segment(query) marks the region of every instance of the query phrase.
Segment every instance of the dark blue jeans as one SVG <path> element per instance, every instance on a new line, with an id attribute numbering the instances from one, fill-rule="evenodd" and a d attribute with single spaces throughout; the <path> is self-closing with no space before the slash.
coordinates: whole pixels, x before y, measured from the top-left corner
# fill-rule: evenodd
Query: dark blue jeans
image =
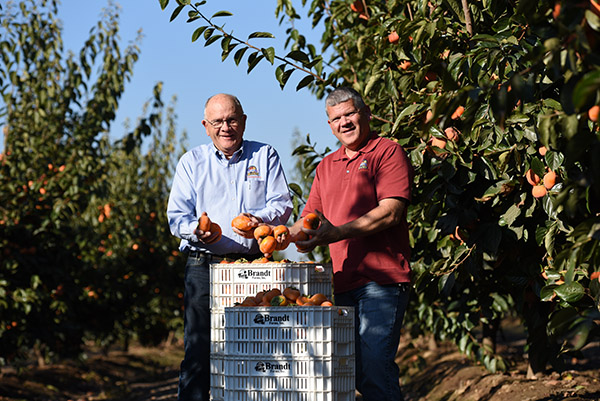
<path id="1" fill-rule="evenodd" d="M 210 288 L 209 261 L 201 254 L 197 257 L 188 257 L 185 270 L 184 285 L 184 358 L 180 366 L 178 401 L 209 401 L 210 379 L 210 310 L 209 306 Z"/>
<path id="2" fill-rule="evenodd" d="M 395 361 L 395 357 L 399 346 L 402 323 L 409 298 L 410 287 L 408 283 L 388 285 L 380 285 L 374 282 L 370 282 L 364 286 L 351 291 L 335 294 L 335 302 L 337 306 L 355 306 L 355 320 L 356 330 L 355 334 L 356 356 L 356 388 L 362 395 L 364 401 L 400 401 L 404 399 L 401 392 L 399 381 L 399 368 Z"/>

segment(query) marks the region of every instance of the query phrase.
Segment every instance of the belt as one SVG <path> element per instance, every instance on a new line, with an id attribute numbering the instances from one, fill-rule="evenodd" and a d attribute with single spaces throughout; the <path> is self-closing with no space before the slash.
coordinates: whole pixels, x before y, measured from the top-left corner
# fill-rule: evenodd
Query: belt
<path id="1" fill-rule="evenodd" d="M 222 255 L 218 255 L 210 253 L 204 251 L 194 250 L 190 250 L 188 253 L 188 257 L 193 258 L 204 258 L 211 262 L 219 262 L 225 259 L 235 260 L 244 258 L 248 260 L 253 260 L 262 257 L 263 255 L 259 253 L 255 254 L 237 253 L 230 253 Z"/>

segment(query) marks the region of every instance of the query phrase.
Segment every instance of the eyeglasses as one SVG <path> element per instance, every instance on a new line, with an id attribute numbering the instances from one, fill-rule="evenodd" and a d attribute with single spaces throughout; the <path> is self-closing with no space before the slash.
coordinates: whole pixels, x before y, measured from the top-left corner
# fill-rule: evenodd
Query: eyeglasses
<path id="1" fill-rule="evenodd" d="M 231 117 L 225 120 L 221 119 L 215 120 L 214 121 L 206 120 L 207 122 L 213 126 L 213 127 L 218 129 L 222 127 L 224 123 L 227 123 L 229 127 L 236 128 L 239 124 L 239 120 L 236 118 Z"/>

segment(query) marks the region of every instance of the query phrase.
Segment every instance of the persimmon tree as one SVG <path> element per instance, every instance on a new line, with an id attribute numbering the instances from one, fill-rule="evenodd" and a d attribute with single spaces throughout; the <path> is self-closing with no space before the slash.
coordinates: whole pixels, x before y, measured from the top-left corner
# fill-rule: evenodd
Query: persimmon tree
<path id="1" fill-rule="evenodd" d="M 415 293 L 406 321 L 413 332 L 433 331 L 437 338 L 452 340 L 466 353 L 493 371 L 506 369 L 506 364 L 494 351 L 495 335 L 503 318 L 513 315 L 521 317 L 528 332 L 527 347 L 532 374 L 541 371 L 550 363 L 560 369 L 563 354 L 577 351 L 599 335 L 600 303 L 598 281 L 589 278 L 600 269 L 600 182 L 598 111 L 600 100 L 600 5 L 593 0 L 581 2 L 505 1 L 318 0 L 297 2 L 278 0 L 274 10 L 281 23 L 290 22 L 281 51 L 263 43 L 274 35 L 258 31 L 243 37 L 226 30 L 221 22 L 230 11 L 204 12 L 214 2 L 177 0 L 170 11 L 171 21 L 186 15 L 187 23 L 194 24 L 190 39 L 222 47 L 222 60 L 247 65 L 248 74 L 261 62 L 269 62 L 281 87 L 287 86 L 296 75 L 296 89 L 308 89 L 319 99 L 335 86 L 348 84 L 363 94 L 374 113 L 373 129 L 405 146 L 416 171 L 414 198 L 409 211 Z M 293 22 L 307 17 L 322 34 L 320 44 L 309 43 Z M 296 154 L 318 156 L 309 146 L 302 146 Z M 169 8 L 169 0 L 158 0 L 163 10 Z"/>
<path id="2" fill-rule="evenodd" d="M 4 148 L 0 160 L 0 364 L 12 363 L 36 349 L 41 364 L 50 356 L 77 354 L 86 338 L 105 344 L 132 337 L 154 343 L 166 337 L 166 332 L 181 325 L 179 292 L 182 276 L 174 266 L 178 259 L 176 242 L 165 227 L 166 185 L 179 151 L 175 134 L 173 105 L 166 108 L 160 98 L 161 86 L 157 85 L 151 102 L 131 131 L 116 139 L 108 137 L 123 90 L 139 54 L 139 38 L 127 48 L 121 49 L 118 38 L 118 15 L 115 7 L 107 9 L 78 54 L 63 51 L 56 1 L 15 1 L 0 8 L 0 124 L 3 128 Z M 142 144 L 149 150 L 142 153 Z"/>

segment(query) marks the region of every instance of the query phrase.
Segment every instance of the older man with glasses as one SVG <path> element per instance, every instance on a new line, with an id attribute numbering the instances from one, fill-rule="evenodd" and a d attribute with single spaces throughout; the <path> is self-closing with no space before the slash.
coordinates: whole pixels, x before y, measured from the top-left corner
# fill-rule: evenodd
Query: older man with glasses
<path id="1" fill-rule="evenodd" d="M 184 313 L 184 342 L 185 354 L 180 369 L 178 400 L 208 401 L 210 386 L 210 311 L 209 300 L 210 290 L 209 265 L 220 261 L 224 258 L 237 259 L 242 257 L 253 259 L 262 256 L 251 232 L 241 231 L 231 226 L 232 219 L 242 213 L 249 217 L 253 227 L 263 223 L 274 225 L 285 224 L 291 214 L 292 203 L 283 169 L 277 152 L 270 145 L 243 139 L 247 118 L 237 97 L 227 94 L 216 94 L 206 102 L 202 124 L 213 143 L 195 147 L 184 154 L 178 163 L 173 181 L 167 209 L 168 220 L 172 234 L 181 239 L 179 250 L 188 254 L 185 272 Z M 203 212 L 207 213 L 210 219 L 221 226 L 222 234 L 199 230 L 198 220 Z"/>

